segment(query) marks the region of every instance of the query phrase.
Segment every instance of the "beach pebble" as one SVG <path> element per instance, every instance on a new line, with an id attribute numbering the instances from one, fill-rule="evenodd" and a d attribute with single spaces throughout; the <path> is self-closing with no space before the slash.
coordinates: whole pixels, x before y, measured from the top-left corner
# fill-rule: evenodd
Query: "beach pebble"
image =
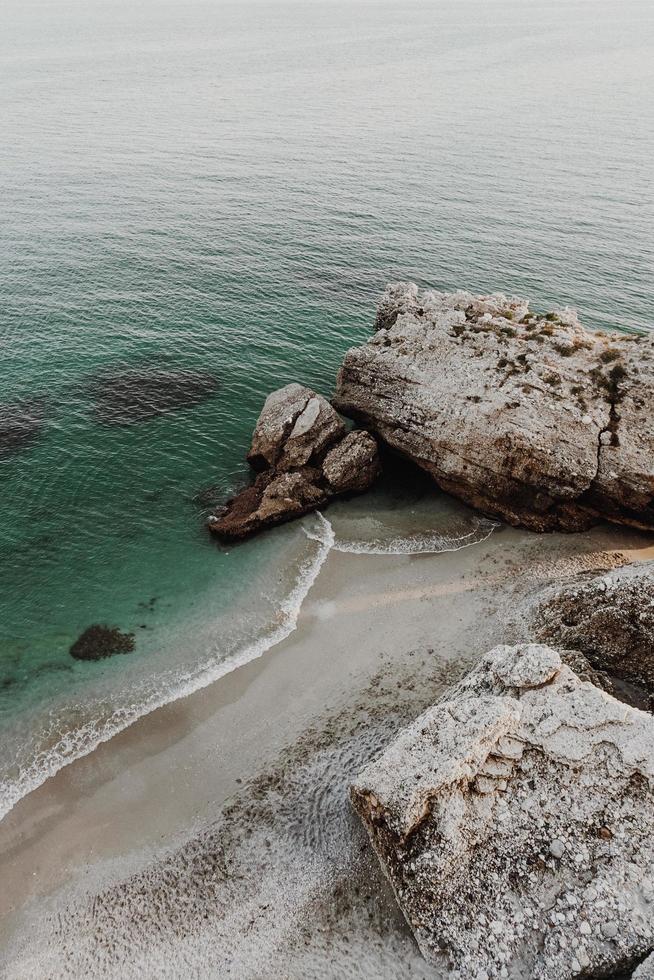
<path id="1" fill-rule="evenodd" d="M 601 927 L 601 931 L 603 936 L 608 939 L 616 938 L 618 932 L 618 928 L 615 922 L 610 921 L 608 922 L 604 922 Z"/>
<path id="2" fill-rule="evenodd" d="M 565 851 L 565 843 L 558 839 L 554 839 L 550 844 L 549 849 L 552 856 L 557 860 L 562 858 Z"/>

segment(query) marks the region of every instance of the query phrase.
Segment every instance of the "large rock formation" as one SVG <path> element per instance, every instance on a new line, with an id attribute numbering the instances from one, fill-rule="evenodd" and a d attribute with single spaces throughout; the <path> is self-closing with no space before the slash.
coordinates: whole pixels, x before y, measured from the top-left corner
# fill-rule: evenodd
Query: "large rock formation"
<path id="1" fill-rule="evenodd" d="M 552 648 L 536 645 L 496 648 L 440 703 L 426 711 L 359 775 L 351 795 L 425 958 L 449 968 L 452 980 L 485 980 L 502 977 L 559 980 L 576 977 L 604 977 L 637 964 L 654 946 L 654 719 L 579 679 Z"/>
<path id="2" fill-rule="evenodd" d="M 419 292 L 414 284 L 389 286 L 378 311 L 377 331 L 368 343 L 347 353 L 338 377 L 335 405 L 429 472 L 440 487 L 489 514 L 535 530 L 579 530 L 601 518 L 648 529 L 654 528 L 654 336 L 597 333 L 584 329 L 570 309 L 541 316 L 531 313 L 527 302 L 498 295 L 479 297 L 466 293 Z"/>
<path id="3" fill-rule="evenodd" d="M 528 615 L 531 620 L 531 633 L 535 639 L 556 646 L 580 651 L 594 670 L 604 672 L 612 681 L 616 696 L 626 697 L 638 706 L 650 710 L 654 709 L 654 563 L 617 568 L 600 576 L 580 576 L 566 584 L 548 587 L 543 596 L 530 603 Z"/>
<path id="4" fill-rule="evenodd" d="M 267 399 L 255 428 L 248 460 L 255 470 L 261 471 L 254 483 L 228 502 L 224 511 L 209 518 L 209 529 L 223 540 L 234 540 L 246 537 L 266 527 L 298 517 L 325 504 L 336 495 L 365 491 L 375 481 L 380 469 L 377 445 L 374 437 L 363 431 L 348 432 L 342 420 L 325 398 L 294 382 L 271 394 Z"/>

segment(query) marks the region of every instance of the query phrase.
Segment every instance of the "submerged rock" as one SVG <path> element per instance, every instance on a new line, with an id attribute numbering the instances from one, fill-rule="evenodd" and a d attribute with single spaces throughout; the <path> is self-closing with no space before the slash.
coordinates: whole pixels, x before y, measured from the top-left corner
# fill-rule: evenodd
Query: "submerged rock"
<path id="1" fill-rule="evenodd" d="M 613 682 L 616 695 L 638 700 L 638 706 L 652 710 L 654 706 L 654 565 L 646 564 L 621 568 L 596 577 L 583 577 L 562 587 L 550 588 L 546 597 L 534 607 L 531 614 L 533 635 L 540 641 L 580 651 L 595 670 L 605 672 Z"/>
<path id="2" fill-rule="evenodd" d="M 135 644 L 133 634 L 123 633 L 116 628 L 103 625 L 92 625 L 84 631 L 75 643 L 71 646 L 70 651 L 71 656 L 80 660 L 100 660 L 118 654 L 126 654 L 133 651 Z"/>
<path id="3" fill-rule="evenodd" d="M 413 283 L 388 287 L 379 307 L 376 332 L 369 342 L 348 352 L 339 373 L 334 405 L 429 472 L 440 487 L 490 515 L 536 530 L 581 530 L 602 518 L 654 530 L 654 336 L 597 333 L 584 329 L 570 309 L 541 316 L 531 313 L 526 300 L 458 293 L 419 292 Z"/>
<path id="4" fill-rule="evenodd" d="M 44 407 L 41 401 L 32 400 L 5 404 L 0 404 L 0 459 L 9 457 L 30 445 L 40 434 L 44 421 Z"/>
<path id="5" fill-rule="evenodd" d="M 442 701 L 425 712 L 358 776 L 351 795 L 424 956 L 460 980 L 497 977 L 549 980 L 607 976 L 634 965 L 654 948 L 654 719 L 579 679 L 552 648 L 536 645 L 494 648 Z"/>
<path id="6" fill-rule="evenodd" d="M 372 485 L 380 470 L 377 443 L 367 432 L 347 432 L 343 421 L 325 398 L 298 384 L 293 383 L 273 393 L 267 398 L 255 429 L 248 459 L 254 469 L 261 471 L 252 485 L 227 502 L 224 512 L 209 517 L 209 529 L 223 540 L 235 540 L 246 537 L 262 529 L 303 515 L 325 504 L 339 494 L 365 491 Z"/>
<path id="7" fill-rule="evenodd" d="M 88 388 L 95 401 L 94 416 L 97 421 L 105 425 L 120 426 L 139 423 L 181 409 L 194 407 L 214 395 L 218 386 L 217 378 L 208 372 L 189 369 L 172 369 L 146 368 L 130 368 L 98 376 Z"/>

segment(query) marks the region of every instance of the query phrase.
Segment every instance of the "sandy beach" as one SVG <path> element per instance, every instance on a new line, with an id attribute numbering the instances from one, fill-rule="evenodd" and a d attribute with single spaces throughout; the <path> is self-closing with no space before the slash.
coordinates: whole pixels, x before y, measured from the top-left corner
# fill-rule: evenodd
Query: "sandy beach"
<path id="1" fill-rule="evenodd" d="M 635 532 L 603 526 L 587 534 L 537 536 L 502 526 L 483 542 L 450 554 L 369 556 L 331 552 L 303 606 L 295 633 L 262 656 L 195 694 L 156 711 L 57 774 L 23 800 L 0 822 L 0 914 L 4 976 L 11 978 L 80 976 L 172 976 L 304 977 L 363 975 L 390 976 L 437 976 L 422 960 L 391 898 L 348 802 L 348 781 L 402 724 L 413 718 L 495 643 L 519 638 L 519 603 L 541 586 L 576 573 L 654 557 L 651 540 Z"/>

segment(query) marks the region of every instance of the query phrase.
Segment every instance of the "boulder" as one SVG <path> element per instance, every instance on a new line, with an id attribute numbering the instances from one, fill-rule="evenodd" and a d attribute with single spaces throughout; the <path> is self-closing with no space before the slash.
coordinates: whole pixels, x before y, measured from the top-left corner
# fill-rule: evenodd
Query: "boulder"
<path id="1" fill-rule="evenodd" d="M 328 503 L 333 497 L 347 493 L 362 492 L 370 487 L 381 470 L 376 440 L 366 432 L 347 432 L 344 422 L 325 398 L 295 382 L 268 396 L 255 428 L 248 460 L 259 473 L 253 484 L 227 502 L 224 508 L 209 518 L 208 528 L 221 539 L 228 541 L 244 538 L 270 526 L 296 518 Z"/>
<path id="2" fill-rule="evenodd" d="M 360 775 L 351 789 L 353 801 L 425 958 L 459 980 L 508 977 L 536 980 L 567 980 L 574 977 L 606 977 L 634 966 L 654 948 L 654 717 L 620 702 L 577 675 L 551 647 L 529 644 L 492 649 L 462 682 L 400 734 Z"/>
<path id="3" fill-rule="evenodd" d="M 488 514 L 539 531 L 585 529 L 602 518 L 644 529 L 654 529 L 654 335 L 594 332 L 584 328 L 569 308 L 542 316 L 531 312 L 527 300 L 459 293 L 420 292 L 413 283 L 389 286 L 378 309 L 376 334 L 364 345 L 347 352 L 338 376 L 334 405 L 426 470 L 441 488 Z"/>
<path id="4" fill-rule="evenodd" d="M 317 458 L 346 433 L 344 422 L 324 397 L 297 383 L 292 383 L 272 393 L 267 398 L 254 430 L 248 461 L 257 471 L 269 468 L 286 469 L 307 465 L 312 458 Z"/>
<path id="5" fill-rule="evenodd" d="M 322 466 L 323 474 L 334 493 L 359 492 L 365 491 L 370 485 L 370 473 L 378 469 L 378 448 L 375 439 L 366 431 L 356 431 L 348 434 L 327 454 Z"/>
<path id="6" fill-rule="evenodd" d="M 638 706 L 652 710 L 654 706 L 654 562 L 614 569 L 600 576 L 580 576 L 562 586 L 550 587 L 544 597 L 531 607 L 532 634 L 535 639 L 558 646 L 580 651 L 594 670 L 608 674 L 617 696 L 625 696 Z"/>
<path id="7" fill-rule="evenodd" d="M 633 975 L 633 980 L 654 980 L 654 954 L 652 954 L 639 966 Z"/>

